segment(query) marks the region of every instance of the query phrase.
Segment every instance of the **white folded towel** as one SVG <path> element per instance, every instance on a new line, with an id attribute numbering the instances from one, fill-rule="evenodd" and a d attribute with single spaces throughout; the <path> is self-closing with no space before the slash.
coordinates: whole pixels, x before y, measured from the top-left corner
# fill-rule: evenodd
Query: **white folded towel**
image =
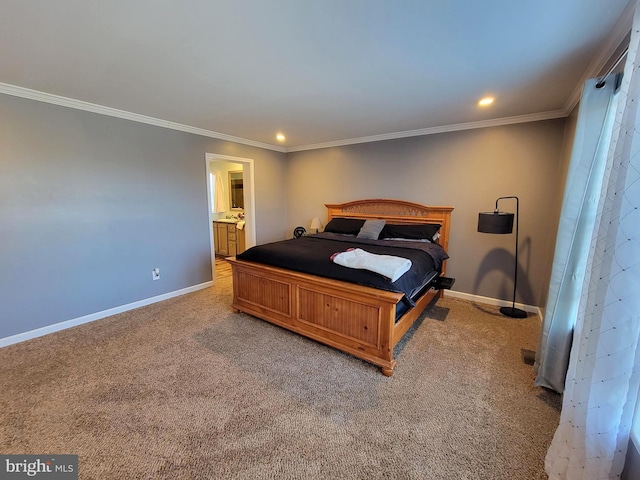
<path id="1" fill-rule="evenodd" d="M 382 275 L 394 282 L 410 269 L 412 264 L 410 260 L 402 257 L 374 254 L 357 248 L 333 254 L 330 259 L 337 264 L 350 268 L 359 269 L 365 269 Z"/>
<path id="2" fill-rule="evenodd" d="M 243 230 L 245 225 L 245 221 L 238 221 L 236 225 L 239 230 Z"/>

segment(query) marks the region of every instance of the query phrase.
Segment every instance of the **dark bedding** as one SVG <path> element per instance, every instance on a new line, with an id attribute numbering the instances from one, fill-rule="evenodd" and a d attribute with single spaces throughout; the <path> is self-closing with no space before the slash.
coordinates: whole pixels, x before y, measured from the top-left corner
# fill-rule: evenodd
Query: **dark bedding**
<path id="1" fill-rule="evenodd" d="M 388 291 L 403 293 L 405 302 L 413 306 L 412 298 L 419 292 L 423 291 L 425 286 L 436 278 L 440 271 L 443 262 L 448 256 L 442 247 L 434 243 L 412 241 L 359 239 L 355 237 L 330 233 L 320 233 L 294 239 L 255 246 L 238 255 L 238 259 L 266 264 L 273 266 L 376 288 Z M 401 257 L 411 260 L 412 266 L 406 273 L 393 283 L 387 278 L 373 272 L 345 267 L 332 262 L 330 258 L 334 253 L 345 251 L 349 248 L 359 248 L 371 253 Z"/>

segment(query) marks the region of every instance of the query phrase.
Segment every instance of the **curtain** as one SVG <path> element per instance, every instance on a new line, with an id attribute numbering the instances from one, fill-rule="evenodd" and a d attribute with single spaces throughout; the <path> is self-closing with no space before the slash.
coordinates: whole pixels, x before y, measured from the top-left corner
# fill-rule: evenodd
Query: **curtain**
<path id="1" fill-rule="evenodd" d="M 565 189 L 550 282 L 545 319 L 537 351 L 535 368 L 537 372 L 535 385 L 547 387 L 559 392 L 563 391 L 579 301 L 586 271 L 586 261 L 595 220 L 615 114 L 614 81 L 608 81 L 603 88 L 595 88 L 598 79 L 592 79 L 585 83 L 580 104 L 574 142 Z"/>
<path id="2" fill-rule="evenodd" d="M 213 213 L 220 213 L 224 212 L 228 210 L 223 179 L 220 171 L 215 171 L 213 175 L 214 175 L 214 182 L 212 186 L 213 190 Z"/>
<path id="3" fill-rule="evenodd" d="M 637 10 L 635 14 L 628 53 L 613 126 L 593 228 L 589 238 L 584 279 L 581 288 L 568 368 L 566 376 L 560 422 L 545 459 L 545 467 L 550 479 L 620 479 L 628 444 L 633 414 L 638 400 L 638 343 L 640 331 L 640 133 L 636 121 L 640 99 L 640 64 L 638 56 L 640 21 Z"/>

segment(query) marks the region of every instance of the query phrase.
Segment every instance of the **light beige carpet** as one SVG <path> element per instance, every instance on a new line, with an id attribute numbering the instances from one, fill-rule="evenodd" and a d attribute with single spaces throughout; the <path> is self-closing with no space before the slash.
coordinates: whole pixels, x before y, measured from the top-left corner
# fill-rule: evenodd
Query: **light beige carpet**
<path id="1" fill-rule="evenodd" d="M 0 453 L 78 453 L 81 479 L 330 478 L 367 479 L 544 479 L 543 458 L 559 419 L 560 397 L 534 386 L 532 369 L 522 361 L 522 349 L 536 349 L 539 319 L 514 320 L 501 316 L 495 308 L 445 298 L 429 308 L 398 348 L 395 376 L 387 378 L 374 366 L 251 317 L 230 311 L 231 287 L 227 278 L 214 287 L 0 350 Z"/>

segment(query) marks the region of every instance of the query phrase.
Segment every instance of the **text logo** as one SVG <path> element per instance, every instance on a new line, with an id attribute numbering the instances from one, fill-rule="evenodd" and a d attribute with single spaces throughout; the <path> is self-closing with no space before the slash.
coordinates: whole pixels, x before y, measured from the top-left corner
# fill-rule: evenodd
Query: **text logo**
<path id="1" fill-rule="evenodd" d="M 68 455 L 0 455 L 0 480 L 34 479 L 59 480 L 78 480 L 78 455 Z"/>

